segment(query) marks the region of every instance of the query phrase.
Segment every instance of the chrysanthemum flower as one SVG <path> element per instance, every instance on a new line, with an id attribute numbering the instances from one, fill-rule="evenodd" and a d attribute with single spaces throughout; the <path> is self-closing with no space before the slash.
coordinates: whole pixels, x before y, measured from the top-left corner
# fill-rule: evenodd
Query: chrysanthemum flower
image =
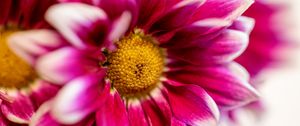
<path id="1" fill-rule="evenodd" d="M 33 120 L 32 125 L 54 125 L 54 123 L 72 124 L 91 118 L 96 121 L 96 125 L 142 125 L 196 125 L 207 126 L 216 125 L 219 117 L 219 111 L 217 105 L 222 109 L 227 109 L 249 103 L 257 98 L 257 92 L 248 84 L 246 71 L 238 64 L 232 61 L 246 48 L 248 41 L 248 32 L 233 28 L 227 29 L 250 5 L 254 1 L 248 0 L 208 0 L 204 1 L 198 0 L 150 0 L 103 0 L 101 1 L 88 1 L 84 4 L 80 3 L 71 3 L 55 5 L 49 9 L 46 15 L 46 19 L 58 32 L 50 30 L 36 30 L 17 33 L 11 39 L 11 43 L 18 54 L 35 67 L 41 76 L 47 80 L 63 86 L 54 100 L 48 102 L 41 107 Z M 252 25 L 251 21 L 245 20 L 242 25 Z M 41 53 L 34 50 L 41 50 Z"/>
<path id="2" fill-rule="evenodd" d="M 44 1 L 42 2 L 38 0 L 23 0 L 19 1 L 7 0 L 2 0 L 0 6 L 0 126 L 13 125 L 16 123 L 28 123 L 30 118 L 34 112 L 42 103 L 54 94 L 57 90 L 57 86 L 49 84 L 48 82 L 38 79 L 38 76 L 31 66 L 23 60 L 15 55 L 10 49 L 8 43 L 8 37 L 12 34 L 19 31 L 38 28 L 45 28 L 49 27 L 45 21 L 43 17 L 46 10 L 50 5 L 56 2 L 53 0 Z"/>

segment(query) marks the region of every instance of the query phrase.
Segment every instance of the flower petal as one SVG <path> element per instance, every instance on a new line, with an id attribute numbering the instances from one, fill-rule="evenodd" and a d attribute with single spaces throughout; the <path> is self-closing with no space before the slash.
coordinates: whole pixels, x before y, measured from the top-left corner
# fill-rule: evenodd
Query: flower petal
<path id="1" fill-rule="evenodd" d="M 99 105 L 102 105 L 106 98 L 109 93 L 109 86 L 106 86 L 104 80 L 105 72 L 103 72 L 98 75 L 87 75 L 77 78 L 70 82 L 61 89 L 54 100 L 54 102 L 51 110 L 51 114 L 53 118 L 60 122 L 64 124 L 73 124 L 77 123 L 89 115 L 90 113 L 95 111 Z"/>
<path id="2" fill-rule="evenodd" d="M 196 45 L 178 50 L 179 49 L 169 49 L 167 50 L 169 58 L 172 60 L 183 61 L 192 64 L 199 65 L 203 65 L 220 63 L 224 63 L 229 62 L 233 60 L 241 54 L 246 48 L 248 44 L 248 35 L 245 33 L 238 31 L 229 29 L 225 31 L 220 35 L 212 40 L 211 40 L 207 42 L 199 40 Z"/>
<path id="3" fill-rule="evenodd" d="M 93 59 L 84 54 L 86 52 L 70 47 L 64 47 L 52 52 L 42 56 L 38 60 L 36 64 L 36 68 L 37 70 L 43 78 L 47 80 L 56 84 L 64 84 L 73 79 L 77 77 L 82 75 L 100 70 L 100 68 L 96 59 Z"/>
<path id="4" fill-rule="evenodd" d="M 37 108 L 42 105 L 45 101 L 47 101 L 55 96 L 60 88 L 59 86 L 52 84 L 43 80 L 36 80 L 33 88 L 32 89 L 30 96 L 32 102 L 35 107 L 36 108 Z"/>
<path id="5" fill-rule="evenodd" d="M 97 126 L 129 126 L 128 116 L 124 102 L 121 98 L 121 97 L 116 90 L 112 91 L 110 95 L 107 99 L 106 101 L 97 112 L 96 115 L 96 122 Z"/>
<path id="6" fill-rule="evenodd" d="M 192 46 L 196 46 L 198 41 L 208 41 L 217 36 L 226 28 L 230 26 L 231 23 L 227 21 L 220 19 L 212 19 L 214 18 L 210 19 L 200 20 L 195 22 L 180 29 L 173 34 L 170 39 L 166 39 L 158 38 L 158 41 L 162 44 L 161 46 L 168 48 L 184 48 Z"/>
<path id="7" fill-rule="evenodd" d="M 171 80 L 175 80 L 182 83 L 192 84 L 196 84 L 204 88 L 207 92 L 215 101 L 222 109 L 230 109 L 239 106 L 244 105 L 257 99 L 258 93 L 248 82 L 249 76 L 243 68 L 239 65 L 235 63 L 230 64 L 222 65 L 209 66 L 205 67 L 193 66 L 186 66 L 174 71 L 167 73 L 167 78 L 170 78 Z"/>
<path id="8" fill-rule="evenodd" d="M 215 103 L 209 95 L 200 86 L 194 85 L 183 85 L 173 81 L 168 80 L 164 82 L 164 86 L 166 87 L 165 95 L 169 101 L 170 106 L 171 106 L 174 118 L 186 124 L 187 125 L 208 126 L 217 126 L 219 117 L 219 112 L 217 107 Z"/>
<path id="9" fill-rule="evenodd" d="M 9 44 L 12 50 L 18 55 L 31 64 L 35 64 L 38 57 L 47 53 L 54 50 L 55 49 L 61 47 L 66 44 L 64 40 L 55 32 L 50 30 L 46 30 L 42 29 L 43 30 L 34 30 L 23 32 L 19 32 L 12 35 L 9 39 Z"/>
<path id="10" fill-rule="evenodd" d="M 80 3 L 66 3 L 62 4 L 58 4 L 53 6 L 49 8 L 46 14 L 46 20 L 53 26 L 72 44 L 80 49 L 85 48 L 89 45 L 87 44 L 96 45 L 102 45 L 105 40 L 109 30 L 109 27 L 108 18 L 105 12 L 99 8 L 92 6 Z"/>
<path id="11" fill-rule="evenodd" d="M 254 1 L 252 0 L 206 0 L 206 2 L 200 7 L 199 8 L 193 17 L 194 19 L 191 20 L 192 22 L 197 21 L 203 19 L 216 18 L 220 18 L 227 21 L 232 22 L 244 12 Z"/>
<path id="12" fill-rule="evenodd" d="M 155 36 L 159 36 L 166 33 L 171 31 L 182 26 L 187 23 L 189 18 L 192 17 L 192 16 L 197 8 L 205 1 L 203 0 L 190 0 L 188 1 L 183 1 L 179 2 L 171 8 L 157 21 L 153 24 L 149 30 L 150 32 L 155 34 Z"/>
<path id="13" fill-rule="evenodd" d="M 2 101 L 1 108 L 3 115 L 9 120 L 16 123 L 20 123 L 23 124 L 28 123 L 31 117 L 34 112 L 34 107 L 30 100 L 30 98 L 25 95 L 20 93 L 15 92 L 8 95 L 14 98 L 12 102 L 6 101 Z"/>
<path id="14" fill-rule="evenodd" d="M 129 120 L 130 126 L 148 126 L 148 118 L 145 114 L 141 104 L 139 100 L 135 99 L 131 99 L 131 101 L 128 101 L 127 111 L 128 113 Z"/>
<path id="15" fill-rule="evenodd" d="M 50 112 L 51 106 L 53 105 L 53 101 L 52 100 L 43 104 L 37 111 L 33 116 L 29 124 L 29 126 L 62 126 L 62 124 L 56 121 L 52 116 Z M 74 126 L 92 126 L 94 122 L 94 119 L 92 120 L 89 118 L 78 123 L 71 125 Z"/>
<path id="16" fill-rule="evenodd" d="M 162 93 L 160 88 L 157 88 L 150 92 L 150 97 L 145 99 L 146 100 L 141 101 L 142 106 L 145 113 L 149 118 L 149 125 L 158 126 L 166 126 L 171 125 L 171 123 L 172 113 L 169 105 L 167 100 L 164 97 Z"/>
<path id="17" fill-rule="evenodd" d="M 255 20 L 254 19 L 249 17 L 242 16 L 238 18 L 237 17 L 237 21 L 236 19 L 229 28 L 230 29 L 238 30 L 244 32 L 248 34 L 250 34 L 250 33 L 253 29 L 254 28 L 254 24 Z"/>

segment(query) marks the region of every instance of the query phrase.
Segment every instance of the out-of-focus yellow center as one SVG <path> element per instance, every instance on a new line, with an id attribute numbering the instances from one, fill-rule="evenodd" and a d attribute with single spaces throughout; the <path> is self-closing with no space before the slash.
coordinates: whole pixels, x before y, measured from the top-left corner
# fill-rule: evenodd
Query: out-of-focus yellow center
<path id="1" fill-rule="evenodd" d="M 11 29 L 0 29 L 0 88 L 8 88 L 6 89 L 15 88 L 21 88 L 29 86 L 30 82 L 31 82 L 36 78 L 36 74 L 30 66 L 21 59 L 14 54 L 9 48 L 7 44 L 7 38 L 13 33 L 19 30 L 14 28 L 15 29 L 9 28 Z"/>
<path id="2" fill-rule="evenodd" d="M 135 32 L 125 37 L 116 43 L 117 45 L 117 50 L 108 56 L 108 78 L 112 81 L 113 87 L 115 87 L 122 96 L 128 97 L 142 95 L 148 92 L 156 86 L 162 73 L 164 65 L 164 57 L 161 49 L 155 44 L 155 40 L 150 36 L 147 36 L 140 32 Z"/>

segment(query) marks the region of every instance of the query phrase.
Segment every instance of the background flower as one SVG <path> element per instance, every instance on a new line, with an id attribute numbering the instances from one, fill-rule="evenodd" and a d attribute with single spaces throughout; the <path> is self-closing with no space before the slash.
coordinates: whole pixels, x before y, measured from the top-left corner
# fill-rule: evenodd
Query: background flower
<path id="1" fill-rule="evenodd" d="M 28 123 L 31 117 L 35 110 L 37 110 L 40 105 L 54 95 L 57 90 L 57 86 L 49 84 L 48 82 L 39 79 L 32 67 L 26 63 L 21 59 L 14 54 L 10 49 L 7 42 L 10 35 L 18 31 L 41 28 L 47 28 L 49 27 L 43 18 L 44 14 L 48 7 L 57 2 L 54 0 L 48 0 L 44 1 L 34 0 L 24 0 L 18 1 L 6 0 L 2 0 L 0 6 L 0 74 L 0 109 L 1 107 L 0 116 L 0 126 L 11 125 L 15 125 L 15 123 L 19 123 L 24 124 Z M 40 50 L 33 50 L 36 51 L 42 51 Z"/>

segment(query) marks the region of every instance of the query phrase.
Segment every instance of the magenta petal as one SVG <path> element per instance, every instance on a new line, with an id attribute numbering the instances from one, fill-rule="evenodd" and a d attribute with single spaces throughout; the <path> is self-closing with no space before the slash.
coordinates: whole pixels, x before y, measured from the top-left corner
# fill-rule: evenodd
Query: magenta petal
<path id="1" fill-rule="evenodd" d="M 159 42 L 163 45 L 160 45 L 167 48 L 185 48 L 191 46 L 195 46 L 200 43 L 198 42 L 200 41 L 204 41 L 201 43 L 206 44 L 207 44 L 207 41 L 209 41 L 214 38 L 218 35 L 226 28 L 229 26 L 230 26 L 231 23 L 227 21 L 219 19 L 207 19 L 205 20 L 200 20 L 184 27 L 175 32 L 171 38 L 169 39 L 163 40 L 165 39 L 158 38 Z"/>
<path id="2" fill-rule="evenodd" d="M 148 31 L 151 25 L 157 21 L 164 13 L 165 15 L 166 10 L 168 10 L 174 5 L 180 1 L 168 0 L 136 0 L 139 8 L 138 23 L 137 22 L 138 27 L 139 27 L 145 30 L 146 31 Z"/>
<path id="3" fill-rule="evenodd" d="M 110 95 L 105 102 L 97 112 L 96 115 L 96 122 L 97 126 L 129 126 L 128 116 L 124 102 L 121 98 L 117 91 L 112 91 Z"/>
<path id="4" fill-rule="evenodd" d="M 38 87 L 33 88 L 31 93 L 30 96 L 31 99 L 33 104 L 34 104 L 35 108 L 37 108 L 42 105 L 45 101 L 47 101 L 55 96 L 58 91 L 60 88 L 59 86 L 51 84 L 51 83 L 41 80 L 36 80 L 36 82 L 35 82 L 37 86 Z"/>
<path id="5" fill-rule="evenodd" d="M 197 21 L 202 19 L 217 18 L 229 21 L 229 22 L 233 22 L 237 17 L 241 16 L 241 15 L 254 1 L 252 0 L 206 0 L 204 4 L 200 7 L 199 8 L 196 13 L 193 17 L 194 19 L 191 21 Z"/>
<path id="6" fill-rule="evenodd" d="M 81 51 L 77 49 L 70 47 L 63 47 L 65 48 L 60 48 L 60 49 L 44 55 L 38 59 L 36 66 L 37 71 L 39 72 L 42 77 L 51 82 L 58 84 L 64 84 L 73 79 L 79 76 L 89 73 L 95 72 L 99 70 L 100 70 L 97 60 L 87 56 L 84 51 Z"/>
<path id="7" fill-rule="evenodd" d="M 43 55 L 57 48 L 61 47 L 66 44 L 62 38 L 55 32 L 50 30 L 30 30 L 32 31 L 20 32 L 16 33 L 9 38 L 9 44 L 13 51 L 20 56 L 25 60 L 31 64 L 35 64 L 37 59 L 38 58 L 42 55 Z"/>
<path id="8" fill-rule="evenodd" d="M 99 45 L 103 44 L 104 40 L 105 40 L 109 30 L 109 27 L 108 18 L 105 12 L 99 8 L 92 6 L 80 3 L 66 3 L 62 4 L 58 4 L 53 6 L 47 11 L 46 16 L 47 21 L 59 31 L 70 43 L 79 48 L 84 48 L 88 47 L 89 44 L 94 45 Z"/>
<path id="9" fill-rule="evenodd" d="M 159 20 L 155 22 L 149 30 L 149 31 L 153 33 L 154 31 L 155 36 L 158 36 L 171 31 L 180 27 L 186 24 L 188 22 L 187 18 L 188 19 L 193 15 L 195 11 L 200 5 L 200 4 L 204 2 L 205 1 L 199 0 L 190 0 L 188 1 L 182 1 L 178 3 L 168 10 Z"/>
<path id="10" fill-rule="evenodd" d="M 15 96 L 11 96 L 14 98 L 12 102 L 4 101 L 2 101 L 1 108 L 3 115 L 9 120 L 16 123 L 28 123 L 31 117 L 34 112 L 34 107 L 31 102 L 29 98 L 29 97 L 26 96 L 20 93 L 16 93 L 14 94 L 10 94 Z"/>
<path id="11" fill-rule="evenodd" d="M 249 76 L 245 69 L 241 66 L 235 63 L 231 63 L 233 64 L 219 65 L 203 67 L 195 66 L 190 66 L 182 67 L 181 70 L 176 70 L 167 74 L 168 78 L 184 83 L 192 84 L 196 84 L 204 88 L 207 92 L 216 102 L 222 109 L 229 109 L 238 106 L 244 105 L 257 99 L 258 95 L 257 91 L 248 83 Z"/>
<path id="12" fill-rule="evenodd" d="M 171 125 L 171 123 L 172 113 L 168 102 L 164 97 L 160 89 L 159 88 L 152 91 L 151 92 L 150 97 L 145 99 L 146 100 L 141 101 L 145 114 L 148 116 L 150 125 L 157 126 L 167 126 Z"/>
<path id="13" fill-rule="evenodd" d="M 236 19 L 229 28 L 230 29 L 238 30 L 244 32 L 248 34 L 251 34 L 249 33 L 253 30 L 254 24 L 255 22 L 253 18 L 245 17 L 246 16 L 242 16 L 238 18 L 237 17 L 237 21 Z"/>
<path id="14" fill-rule="evenodd" d="M 181 49 L 180 50 L 176 49 L 168 49 L 168 55 L 170 59 L 187 62 L 188 63 L 198 65 L 202 65 L 216 63 L 223 63 L 230 62 L 240 55 L 245 49 L 247 47 L 248 41 L 248 35 L 245 33 L 239 31 L 233 30 L 226 30 L 220 35 L 214 39 L 209 42 L 197 41 L 197 45 Z"/>
<path id="15" fill-rule="evenodd" d="M 31 126 L 62 126 L 62 124 L 55 120 L 51 114 L 50 111 L 51 107 L 53 103 L 52 101 L 49 101 L 45 103 L 37 110 L 36 114 L 34 114 L 29 124 Z M 94 122 L 94 118 L 92 121 L 91 118 L 88 118 L 78 123 L 71 125 L 67 125 L 70 126 L 92 126 Z"/>
<path id="16" fill-rule="evenodd" d="M 135 99 L 133 100 L 128 102 L 127 110 L 129 119 L 130 126 L 149 126 L 148 123 L 148 118 L 145 114 L 141 104 L 137 99 Z"/>
<path id="17" fill-rule="evenodd" d="M 52 116 L 58 121 L 64 124 L 73 124 L 77 123 L 86 117 L 97 109 L 100 104 L 101 106 L 106 99 L 109 92 L 110 87 L 105 85 L 104 78 L 105 74 L 103 71 L 102 73 L 95 75 L 87 75 L 80 77 L 77 78 L 73 80 L 64 86 L 59 92 L 55 98 L 54 101 L 51 111 Z"/>
<path id="18" fill-rule="evenodd" d="M 169 101 L 170 107 L 172 108 L 173 116 L 178 120 L 188 125 L 210 126 L 216 126 L 218 123 L 219 115 L 219 111 L 215 103 L 212 99 L 200 86 L 194 85 L 183 85 L 173 81 L 168 81 L 163 83 L 166 88 L 165 94 Z M 172 85 L 177 85 L 175 86 Z"/>

